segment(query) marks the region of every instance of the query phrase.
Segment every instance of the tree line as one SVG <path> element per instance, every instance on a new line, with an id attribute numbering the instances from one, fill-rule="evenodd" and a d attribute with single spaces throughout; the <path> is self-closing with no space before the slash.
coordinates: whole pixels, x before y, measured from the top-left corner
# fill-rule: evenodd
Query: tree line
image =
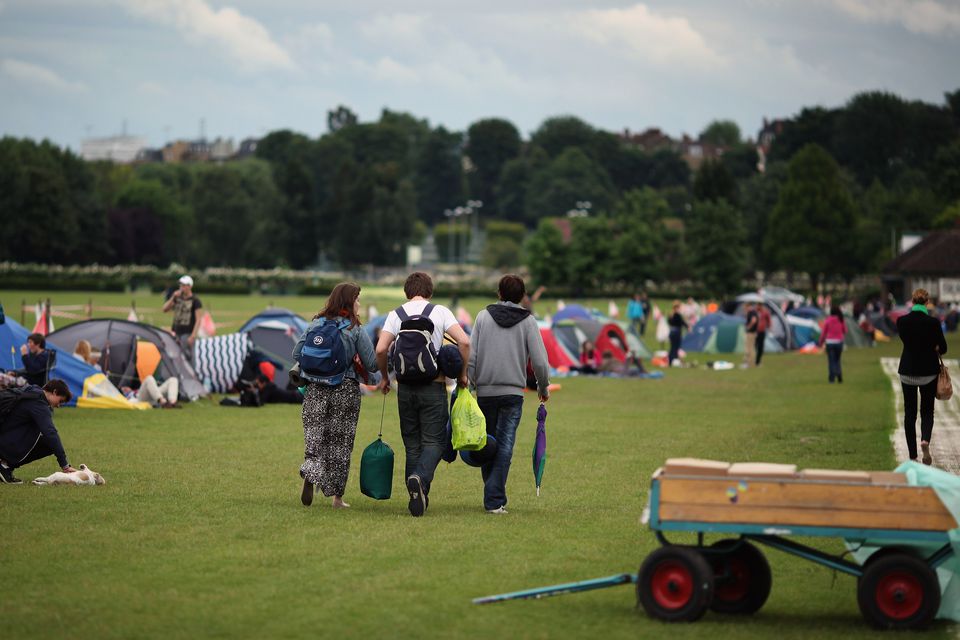
<path id="1" fill-rule="evenodd" d="M 960 216 L 960 92 L 956 91 L 940 105 L 911 101 L 883 92 L 860 93 L 840 108 L 807 108 L 780 123 L 760 174 L 756 146 L 731 121 L 716 121 L 700 132 L 700 141 L 724 147 L 723 156 L 692 171 L 674 148 L 647 152 L 572 115 L 547 119 L 525 139 L 515 125 L 502 117 L 479 120 L 460 133 L 405 113 L 384 110 L 376 122 L 362 122 L 345 106 L 327 112 L 327 132 L 315 138 L 288 130 L 273 131 L 259 141 L 254 157 L 220 164 L 205 163 L 120 165 L 86 161 L 50 143 L 6 137 L 0 140 L 0 251 L 8 259 L 22 262 L 180 264 L 193 266 L 308 267 L 320 261 L 343 266 L 403 264 L 407 244 L 419 242 L 433 229 L 440 252 L 446 253 L 447 234 L 466 232 L 466 225 L 453 226 L 444 213 L 471 200 L 482 201 L 481 220 L 492 237 L 486 258 L 492 266 L 528 265 L 537 282 L 591 288 L 603 283 L 692 278 L 718 294 L 737 289 L 743 276 L 751 271 L 779 269 L 809 273 L 814 279 L 874 272 L 893 254 L 891 238 L 905 231 L 951 226 Z M 589 201 L 587 216 L 566 217 L 571 210 Z"/>

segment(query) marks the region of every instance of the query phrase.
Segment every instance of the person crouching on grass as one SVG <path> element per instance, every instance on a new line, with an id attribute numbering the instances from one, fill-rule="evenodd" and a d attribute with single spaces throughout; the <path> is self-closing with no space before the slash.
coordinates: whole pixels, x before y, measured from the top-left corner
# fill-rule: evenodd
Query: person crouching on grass
<path id="1" fill-rule="evenodd" d="M 75 470 L 69 463 L 52 417 L 54 409 L 71 400 L 72 395 L 64 380 L 52 379 L 42 387 L 30 386 L 14 390 L 6 390 L 2 393 L 18 395 L 11 410 L 0 422 L 0 483 L 17 484 L 23 482 L 12 475 L 14 469 L 51 455 L 55 456 L 63 472 L 69 473 Z"/>
<path id="2" fill-rule="evenodd" d="M 343 500 L 359 416 L 361 395 L 357 373 L 353 364 L 356 355 L 367 370 L 376 370 L 377 363 L 373 344 L 358 319 L 360 287 L 353 283 L 342 283 L 335 286 L 324 307 L 314 318 L 296 345 L 293 354 L 295 360 L 299 362 L 306 336 L 311 330 L 328 322 L 335 322 L 345 319 L 349 321 L 340 331 L 348 366 L 341 383 L 332 387 L 310 381 L 303 401 L 302 412 L 305 445 L 304 462 L 299 470 L 303 481 L 301 500 L 304 506 L 312 505 L 315 486 L 327 497 L 332 497 L 332 507 L 337 508 L 350 507 Z"/>
<path id="3" fill-rule="evenodd" d="M 468 378 L 477 388 L 477 402 L 485 418 L 487 433 L 493 434 L 497 444 L 495 458 L 480 467 L 484 484 L 484 507 L 489 514 L 499 515 L 506 514 L 506 486 L 516 434 L 522 413 L 524 389 L 527 382 L 527 361 L 531 363 L 536 378 L 538 394 L 541 403 L 549 399 L 548 384 L 549 363 L 536 318 L 519 304 L 525 294 L 525 284 L 519 276 L 508 274 L 501 278 L 498 288 L 499 302 L 488 306 L 478 314 L 472 334 L 468 364 Z"/>

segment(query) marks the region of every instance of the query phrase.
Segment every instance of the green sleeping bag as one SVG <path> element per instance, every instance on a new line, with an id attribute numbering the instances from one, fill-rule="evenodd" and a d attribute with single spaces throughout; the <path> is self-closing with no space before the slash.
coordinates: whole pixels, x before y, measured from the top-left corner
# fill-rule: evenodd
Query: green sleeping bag
<path id="1" fill-rule="evenodd" d="M 378 500 L 385 500 L 391 498 L 394 461 L 394 453 L 391 447 L 379 437 L 364 449 L 361 459 L 360 470 L 360 491 L 365 495 Z"/>

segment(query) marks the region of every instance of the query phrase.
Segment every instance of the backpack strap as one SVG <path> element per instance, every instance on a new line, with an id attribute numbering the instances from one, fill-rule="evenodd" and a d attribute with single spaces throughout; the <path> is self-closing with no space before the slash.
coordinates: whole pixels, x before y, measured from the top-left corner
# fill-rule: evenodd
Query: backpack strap
<path id="1" fill-rule="evenodd" d="M 436 306 L 432 303 L 428 303 L 424 308 L 419 315 L 423 317 L 429 317 L 432 311 Z"/>
<path id="2" fill-rule="evenodd" d="M 405 311 L 401 304 L 395 311 L 401 321 L 406 321 L 410 319 L 409 315 Z"/>

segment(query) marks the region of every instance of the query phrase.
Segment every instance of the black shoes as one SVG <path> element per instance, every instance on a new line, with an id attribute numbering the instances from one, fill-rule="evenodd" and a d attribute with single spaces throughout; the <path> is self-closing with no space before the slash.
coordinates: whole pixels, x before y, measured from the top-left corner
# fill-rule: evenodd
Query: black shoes
<path id="1" fill-rule="evenodd" d="M 420 517 L 424 515 L 426 508 L 426 497 L 423 492 L 422 483 L 420 477 L 414 474 L 407 478 L 407 489 L 410 497 L 408 508 L 412 516 L 416 517 Z"/>
<path id="2" fill-rule="evenodd" d="M 0 482 L 8 484 L 22 484 L 22 480 L 16 478 L 13 474 L 13 469 L 4 465 L 0 465 Z"/>
<path id="3" fill-rule="evenodd" d="M 312 503 L 314 495 L 314 486 L 308 479 L 304 478 L 303 483 L 301 495 L 301 501 L 304 506 L 310 506 Z"/>

